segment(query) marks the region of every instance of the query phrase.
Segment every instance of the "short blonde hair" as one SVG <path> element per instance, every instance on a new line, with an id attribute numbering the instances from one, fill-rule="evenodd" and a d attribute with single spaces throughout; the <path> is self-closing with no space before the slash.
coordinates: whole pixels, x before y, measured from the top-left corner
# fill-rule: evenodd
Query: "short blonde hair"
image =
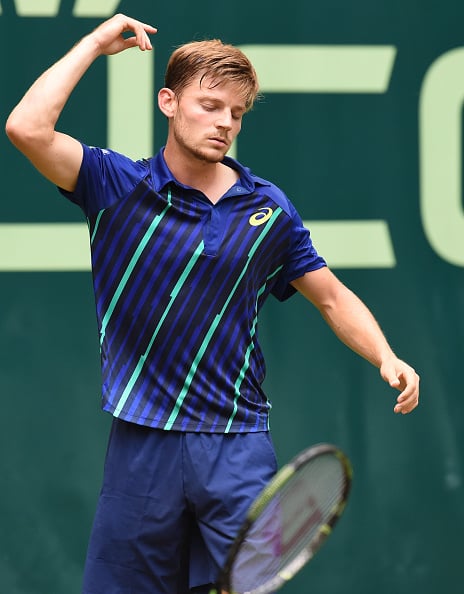
<path id="1" fill-rule="evenodd" d="M 206 78 L 213 82 L 214 86 L 226 82 L 233 82 L 237 84 L 244 100 L 247 111 L 251 109 L 259 93 L 259 85 L 256 72 L 251 62 L 240 49 L 232 45 L 223 43 L 220 39 L 195 41 L 182 45 L 175 50 L 169 59 L 165 75 L 165 86 L 173 91 L 176 95 L 180 96 L 182 92 L 197 76 L 201 74 L 200 83 Z"/>

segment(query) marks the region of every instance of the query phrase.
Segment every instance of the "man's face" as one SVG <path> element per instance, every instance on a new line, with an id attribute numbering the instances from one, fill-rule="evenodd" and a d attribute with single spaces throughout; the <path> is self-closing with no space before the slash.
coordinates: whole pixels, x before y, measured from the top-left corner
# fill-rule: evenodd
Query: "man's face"
<path id="1" fill-rule="evenodd" d="M 172 136 L 179 148 L 189 155 L 206 162 L 216 163 L 222 160 L 241 128 L 242 117 L 246 110 L 245 103 L 240 96 L 237 84 L 227 82 L 214 86 L 212 79 L 204 78 L 200 87 L 200 76 L 188 86 L 176 100 L 176 107 L 174 115 L 171 121 L 171 130 Z"/>

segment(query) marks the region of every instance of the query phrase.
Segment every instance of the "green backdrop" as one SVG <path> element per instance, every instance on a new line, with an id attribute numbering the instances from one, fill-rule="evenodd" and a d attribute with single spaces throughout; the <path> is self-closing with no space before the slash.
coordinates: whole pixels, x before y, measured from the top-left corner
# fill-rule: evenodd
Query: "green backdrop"
<path id="1" fill-rule="evenodd" d="M 153 3 L 149 0 L 0 0 L 0 111 L 2 122 L 32 81 L 102 19 L 120 11 L 158 26 L 154 53 L 132 52 L 95 63 L 75 92 L 60 121 L 60 128 L 91 144 L 113 147 L 141 158 L 161 147 L 167 128 L 154 103 L 167 58 L 174 47 L 193 38 L 218 37 L 243 47 L 258 67 L 265 97 L 248 116 L 234 151 L 238 158 L 263 177 L 270 177 L 288 193 L 310 228 L 316 245 L 338 275 L 369 304 L 399 355 L 414 365 L 422 376 L 422 406 L 405 418 L 392 413 L 395 395 L 372 367 L 338 342 L 314 309 L 298 296 L 283 304 L 270 300 L 261 316 L 260 333 L 268 364 L 267 388 L 274 404 L 271 425 L 281 463 L 310 443 L 334 441 L 351 456 L 355 473 L 350 503 L 336 531 L 315 559 L 284 591 L 367 594 L 461 594 L 462 545 L 459 532 L 464 517 L 462 373 L 464 324 L 464 225 L 461 171 L 462 104 L 464 96 L 464 5 L 457 0 L 351 0 L 289 0 L 281 5 L 255 0 Z M 98 345 L 84 221 L 80 213 L 39 176 L 2 134 L 0 138 L 0 484 L 0 592 L 11 594 L 77 594 L 79 590 L 86 545 L 100 482 L 110 416 L 100 412 Z"/>

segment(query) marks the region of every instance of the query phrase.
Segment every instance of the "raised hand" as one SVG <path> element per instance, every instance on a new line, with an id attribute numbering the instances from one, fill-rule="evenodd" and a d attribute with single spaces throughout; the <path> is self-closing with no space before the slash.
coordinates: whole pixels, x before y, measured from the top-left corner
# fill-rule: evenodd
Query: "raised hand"
<path id="1" fill-rule="evenodd" d="M 129 48 L 138 47 L 141 51 L 152 50 L 152 46 L 149 35 L 157 32 L 157 28 L 122 14 L 117 14 L 97 27 L 89 36 L 97 44 L 99 51 L 102 55 L 111 55 L 119 53 Z M 131 34 L 129 37 L 124 34 Z"/>

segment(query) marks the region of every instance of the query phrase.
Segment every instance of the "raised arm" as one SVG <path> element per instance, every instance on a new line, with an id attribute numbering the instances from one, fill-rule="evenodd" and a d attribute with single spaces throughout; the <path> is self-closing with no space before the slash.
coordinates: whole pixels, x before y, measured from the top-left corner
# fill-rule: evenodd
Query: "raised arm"
<path id="1" fill-rule="evenodd" d="M 148 34 L 157 32 L 155 28 L 119 13 L 103 23 L 80 41 L 63 57 L 37 79 L 11 113 L 6 124 L 6 133 L 11 141 L 50 182 L 72 192 L 75 188 L 83 154 L 81 143 L 73 138 L 56 130 L 55 126 L 62 111 L 73 90 L 92 63 L 101 55 L 113 55 L 130 48 L 138 46 L 142 51 L 153 49 Z M 123 33 L 133 33 L 131 37 L 124 37 Z"/>
<path id="2" fill-rule="evenodd" d="M 291 284 L 317 307 L 323 317 L 341 341 L 357 353 L 379 368 L 382 378 L 391 386 L 400 391 L 394 408 L 394 412 L 405 414 L 410 412 L 417 406 L 419 398 L 419 377 L 413 368 L 396 356 L 371 312 L 361 300 L 338 279 L 327 267 L 308 273 L 295 281 Z"/>

